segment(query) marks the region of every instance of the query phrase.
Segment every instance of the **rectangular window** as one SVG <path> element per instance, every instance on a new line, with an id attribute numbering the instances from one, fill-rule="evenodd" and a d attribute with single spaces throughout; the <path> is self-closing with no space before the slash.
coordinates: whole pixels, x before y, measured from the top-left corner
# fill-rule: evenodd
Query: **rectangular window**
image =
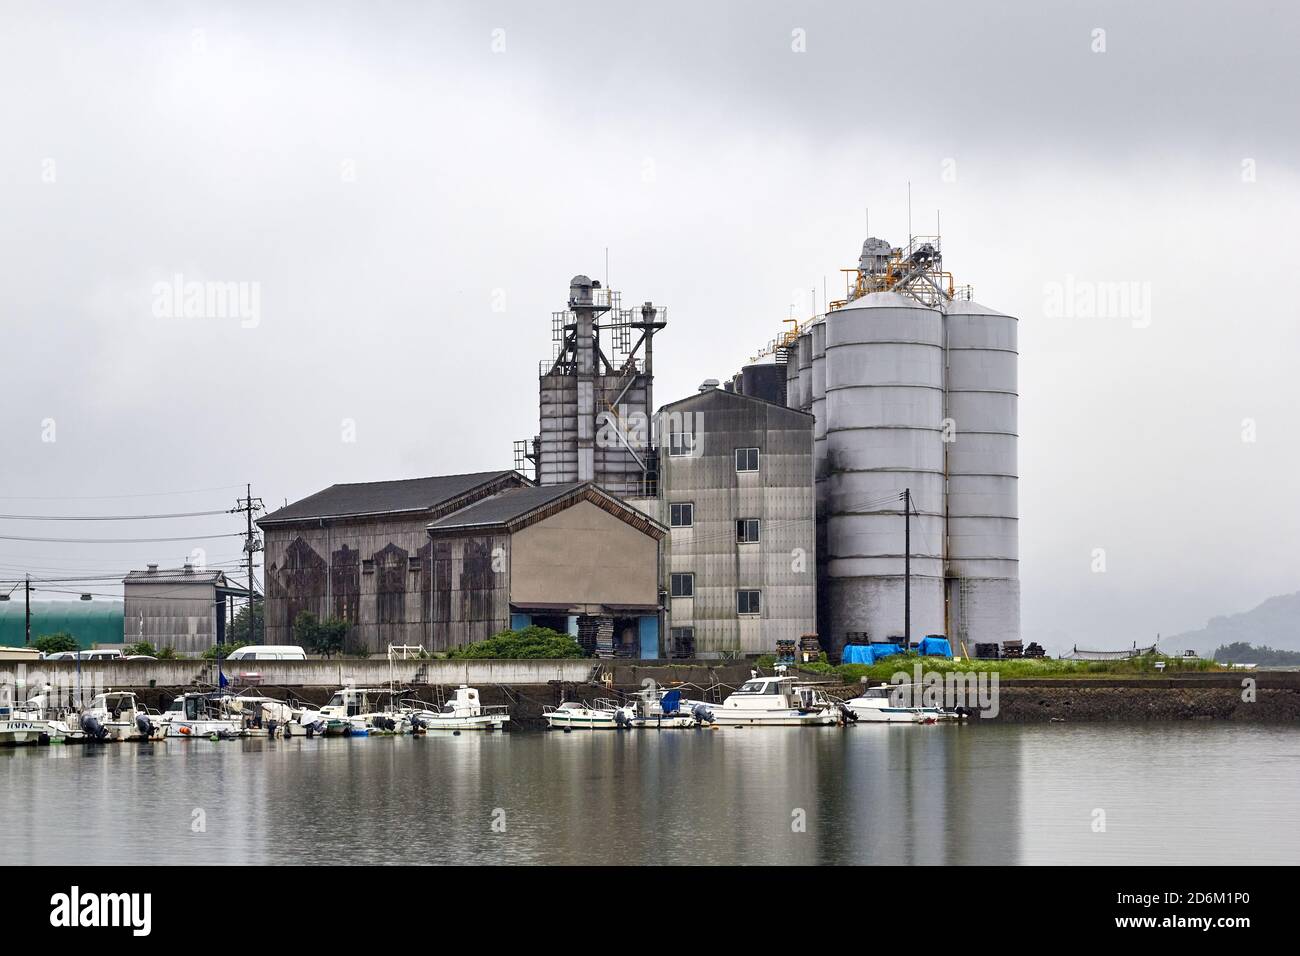
<path id="1" fill-rule="evenodd" d="M 694 435 L 689 432 L 675 432 L 669 434 L 669 457 L 682 457 L 692 455 L 694 447 Z"/>
<path id="2" fill-rule="evenodd" d="M 671 631 L 671 656 L 675 658 L 695 658 L 694 627 L 673 627 Z"/>
<path id="3" fill-rule="evenodd" d="M 761 607 L 760 597 L 761 591 L 756 590 L 737 590 L 737 613 L 741 615 L 759 615 Z"/>
<path id="4" fill-rule="evenodd" d="M 693 573 L 673 573 L 670 578 L 671 594 L 672 597 L 693 597 L 694 589 L 694 577 Z"/>
<path id="5" fill-rule="evenodd" d="M 693 503 L 674 503 L 670 505 L 670 526 L 676 528 L 686 528 L 693 527 Z"/>
<path id="6" fill-rule="evenodd" d="M 755 472 L 759 470 L 759 448 L 738 448 L 735 452 L 736 472 Z"/>
<path id="7" fill-rule="evenodd" d="M 740 519 L 736 521 L 738 543 L 757 543 L 760 539 L 760 523 L 759 519 L 754 519 Z"/>

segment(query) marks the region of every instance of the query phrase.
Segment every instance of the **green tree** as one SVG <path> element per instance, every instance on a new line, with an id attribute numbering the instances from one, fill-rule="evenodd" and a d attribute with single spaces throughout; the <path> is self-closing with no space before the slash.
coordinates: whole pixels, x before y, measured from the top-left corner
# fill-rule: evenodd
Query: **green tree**
<path id="1" fill-rule="evenodd" d="M 581 658 L 585 655 L 581 647 L 571 635 L 534 625 L 522 629 L 504 631 L 482 641 L 472 643 L 452 652 L 449 656 L 459 658 L 532 659 L 548 659 Z"/>
<path id="2" fill-rule="evenodd" d="M 230 648 L 252 644 L 263 643 L 262 637 L 265 633 L 264 620 L 264 602 L 259 599 L 253 602 L 252 620 L 253 624 L 250 633 L 249 620 L 249 607 L 245 605 L 236 611 L 233 621 L 226 629 L 225 642 Z"/>
<path id="3" fill-rule="evenodd" d="M 312 612 L 303 611 L 294 619 L 293 634 L 295 642 L 314 653 L 329 657 L 344 651 L 350 629 L 350 623 L 334 616 L 321 621 Z"/>
<path id="4" fill-rule="evenodd" d="M 55 633 L 38 637 L 32 643 L 32 647 L 46 654 L 79 650 L 79 644 L 75 637 L 66 631 L 60 631 Z"/>

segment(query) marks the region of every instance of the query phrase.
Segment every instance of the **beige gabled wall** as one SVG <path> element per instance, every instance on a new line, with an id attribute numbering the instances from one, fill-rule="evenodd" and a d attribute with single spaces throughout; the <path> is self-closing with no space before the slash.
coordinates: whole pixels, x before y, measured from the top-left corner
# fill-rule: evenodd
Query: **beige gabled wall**
<path id="1" fill-rule="evenodd" d="M 516 604 L 543 603 L 657 605 L 657 541 L 588 501 L 582 501 L 514 534 L 511 543 L 511 601 Z"/>

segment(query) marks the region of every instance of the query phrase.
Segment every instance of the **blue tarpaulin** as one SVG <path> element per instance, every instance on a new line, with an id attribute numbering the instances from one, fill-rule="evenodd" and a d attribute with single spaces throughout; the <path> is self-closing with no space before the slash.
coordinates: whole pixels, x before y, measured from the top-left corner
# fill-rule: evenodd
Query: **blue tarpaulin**
<path id="1" fill-rule="evenodd" d="M 868 645 L 848 645 L 843 649 L 841 663 L 872 664 L 881 659 L 901 652 L 901 648 L 897 645 L 889 644 L 872 644 Z"/>
<path id="2" fill-rule="evenodd" d="M 951 645 L 946 638 L 939 636 L 926 636 L 919 644 L 917 649 L 919 654 L 923 656 L 935 656 L 952 657 Z"/>

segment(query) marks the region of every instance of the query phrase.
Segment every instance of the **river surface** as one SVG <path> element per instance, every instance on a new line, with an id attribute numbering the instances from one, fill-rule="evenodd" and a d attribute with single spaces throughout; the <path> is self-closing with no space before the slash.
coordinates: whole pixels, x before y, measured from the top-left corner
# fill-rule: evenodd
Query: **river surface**
<path id="1" fill-rule="evenodd" d="M 524 732 L 393 738 L 251 740 L 0 749 L 0 864 L 581 863 L 734 864 L 1293 863 L 1300 858 L 1300 728 L 1199 722 L 1172 724 L 1084 724 L 727 729 L 714 731 Z"/>

